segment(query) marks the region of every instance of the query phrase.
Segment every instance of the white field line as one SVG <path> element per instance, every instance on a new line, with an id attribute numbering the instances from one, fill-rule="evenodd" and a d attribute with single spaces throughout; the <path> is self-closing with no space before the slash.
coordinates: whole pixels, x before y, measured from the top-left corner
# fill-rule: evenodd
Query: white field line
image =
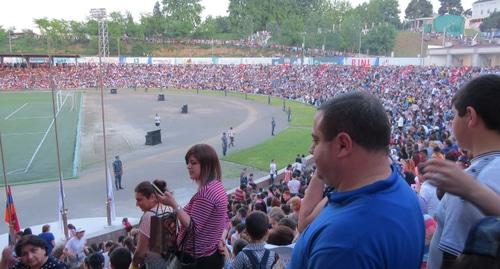
<path id="1" fill-rule="evenodd" d="M 38 134 L 42 134 L 45 132 L 23 132 L 21 133 L 6 133 L 2 135 L 5 136 L 14 136 L 27 135 Z"/>
<path id="2" fill-rule="evenodd" d="M 41 147 L 49 132 L 54 124 L 54 120 L 53 118 L 43 137 L 38 145 L 29 162 L 23 172 L 26 173 L 29 169 L 32 163 Z M 67 99 L 67 95 L 66 98 L 64 100 L 62 104 L 63 106 Z M 60 110 L 56 113 L 56 117 L 55 115 L 56 119 L 58 115 L 61 110 Z"/>
<path id="3" fill-rule="evenodd" d="M 48 119 L 53 117 L 50 116 L 39 116 L 35 117 L 15 117 L 15 120 L 24 120 L 39 119 Z"/>
<path id="4" fill-rule="evenodd" d="M 22 173 L 23 169 L 22 167 L 21 169 L 17 169 L 12 171 L 7 172 L 8 175 L 15 174 L 24 173 L 23 171 Z"/>
<path id="5" fill-rule="evenodd" d="M 27 105 L 29 104 L 27 103 L 24 104 L 13 112 L 4 118 L 4 120 L 7 120 L 11 117 L 16 113 L 26 106 Z"/>

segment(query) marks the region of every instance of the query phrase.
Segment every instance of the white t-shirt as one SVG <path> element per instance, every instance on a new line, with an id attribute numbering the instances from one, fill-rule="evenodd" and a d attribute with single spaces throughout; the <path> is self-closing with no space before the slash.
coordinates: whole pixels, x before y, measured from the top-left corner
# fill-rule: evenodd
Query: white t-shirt
<path id="1" fill-rule="evenodd" d="M 157 122 L 159 125 L 160 121 L 160 117 L 159 116 L 155 116 L 155 120 L 154 118 L 156 124 Z"/>
<path id="2" fill-rule="evenodd" d="M 429 181 L 424 181 L 420 187 L 420 195 L 424 201 L 425 202 L 426 210 L 427 214 L 433 217 L 434 217 L 435 214 L 439 205 L 439 200 L 436 193 L 437 188 L 431 184 L 430 185 Z"/>
<path id="3" fill-rule="evenodd" d="M 300 190 L 301 184 L 299 180 L 292 178 L 293 179 L 289 181 L 288 184 L 287 184 L 291 194 L 298 194 Z"/>
<path id="4" fill-rule="evenodd" d="M 78 260 L 83 260 L 84 256 L 85 258 L 84 248 L 86 243 L 86 239 L 85 238 L 79 239 L 75 236 L 76 237 L 72 237 L 66 244 L 65 247 L 67 250 L 78 258 Z"/>
<path id="5" fill-rule="evenodd" d="M 271 174 L 275 175 L 276 173 L 276 163 L 271 163 L 270 166 L 270 174 Z"/>

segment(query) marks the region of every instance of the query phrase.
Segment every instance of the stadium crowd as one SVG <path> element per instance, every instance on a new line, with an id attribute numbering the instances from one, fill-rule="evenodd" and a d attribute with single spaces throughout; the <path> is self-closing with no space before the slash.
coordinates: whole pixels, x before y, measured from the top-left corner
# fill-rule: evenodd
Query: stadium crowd
<path id="1" fill-rule="evenodd" d="M 498 217 L 484 219 L 485 215 L 499 216 L 498 195 L 500 188 L 498 181 L 500 158 L 498 108 L 500 79 L 497 75 L 480 76 L 487 73 L 496 73 L 497 69 L 460 67 L 358 67 L 329 65 L 299 66 L 285 65 L 273 66 L 251 65 L 105 65 L 103 78 L 105 87 L 144 88 L 185 88 L 227 90 L 278 96 L 308 103 L 321 107 L 316 117 L 311 152 L 316 160 L 315 167 L 304 167 L 301 156 L 288 166 L 284 176 L 265 189 L 258 188 L 242 173 L 240 186 L 228 200 L 220 196 L 220 166 L 216 157 L 200 155 L 195 146 L 185 156 L 190 176 L 201 185 L 188 206 L 180 207 L 162 182 L 143 182 L 135 190 L 137 204 L 149 220 L 160 207 L 178 214 L 181 230 L 175 245 L 185 247 L 186 256 L 218 268 L 222 258 L 224 268 L 252 268 L 251 265 L 261 264 L 263 268 L 327 268 L 322 266 L 335 264 L 364 268 L 426 268 L 429 258 L 429 268 L 470 268 L 472 263 L 491 268 L 499 267 Z M 43 66 L 35 68 L 0 67 L 0 89 L 50 88 L 50 73 L 58 88 L 90 88 L 96 86 L 97 65 L 69 65 L 50 68 Z M 128 255 L 134 256 L 132 264 L 139 266 L 162 256 L 150 255 L 146 242 L 150 239 L 149 221 L 141 220 L 139 227 L 128 234 Z M 334 189 L 324 185 L 333 182 L 329 175 L 348 169 L 342 175 L 348 177 L 373 169 L 375 175 L 387 177 L 386 182 L 371 181 L 343 192 L 345 186 L 341 184 Z M 366 215 L 376 217 L 367 229 L 352 221 L 353 212 L 371 206 L 382 210 L 360 211 Z M 197 211 L 195 205 L 204 209 L 214 205 L 217 211 L 209 229 L 197 229 L 190 226 L 206 224 L 206 212 Z M 329 225 L 339 222 L 338 212 L 356 228 L 340 234 Z M 370 229 L 380 232 L 370 238 L 374 240 L 360 246 L 348 240 L 357 238 L 357 232 L 370 233 Z M 288 246 L 296 241 L 292 257 L 270 250 L 269 245 Z M 336 132 L 320 124 L 327 120 L 346 127 L 347 131 L 324 137 L 329 132 Z M 89 249 L 83 262 L 87 268 L 119 268 L 107 265 L 105 257 L 94 267 L 84 262 L 91 257 Z M 325 242 L 315 239 L 323 234 L 315 230 L 328 232 L 340 241 Z M 338 149 L 337 159 L 344 165 L 327 168 L 334 164 L 325 156 Z M 379 168 L 377 161 L 387 165 L 387 149 L 392 161 L 390 172 Z M 344 250 L 343 256 L 330 256 L 323 252 L 331 248 Z M 344 123 L 336 121 L 331 111 L 345 111 Z M 486 245 L 476 244 L 478 233 L 488 234 Z M 338 143 L 338 148 L 325 150 L 323 139 L 330 143 Z M 397 222 L 391 234 L 385 232 L 383 225 L 393 225 Z M 4 252 L 2 260 L 14 263 L 15 259 Z M 190 228 L 197 237 L 188 239 L 186 244 L 181 238 L 188 238 Z M 226 214 L 219 214 L 221 202 L 227 207 Z M 367 162 L 348 159 L 353 154 Z M 354 200 L 366 201 L 353 206 L 349 204 Z M 15 255 L 23 254 L 16 245 Z M 96 248 L 98 253 L 113 252 Z M 403 178 L 408 184 L 401 184 L 398 178 Z M 154 193 L 154 184 L 162 193 Z M 333 214 L 327 222 L 325 214 Z M 394 248 L 393 241 L 402 243 Z M 344 156 L 343 150 L 353 150 Z M 41 246 L 34 240 L 30 245 Z M 22 236 L 19 242 L 30 239 Z M 472 177 L 484 184 L 476 184 Z M 376 236 L 387 236 L 385 241 Z M 58 258 L 65 259 L 64 251 Z M 201 152 L 214 151 L 205 148 Z M 321 173 L 315 172 L 316 165 Z M 354 260 L 360 263 L 350 264 Z"/>

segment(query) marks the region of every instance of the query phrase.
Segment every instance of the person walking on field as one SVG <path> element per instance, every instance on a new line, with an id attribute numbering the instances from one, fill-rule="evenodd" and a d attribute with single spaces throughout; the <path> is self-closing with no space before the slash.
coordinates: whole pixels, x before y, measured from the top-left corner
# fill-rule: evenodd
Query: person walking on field
<path id="1" fill-rule="evenodd" d="M 118 155 L 115 156 L 115 160 L 113 163 L 113 170 L 115 178 L 115 186 L 117 190 L 123 189 L 122 184 L 121 185 L 122 180 L 123 168 L 122 161 L 120 160 Z"/>
<path id="2" fill-rule="evenodd" d="M 226 154 L 228 147 L 228 140 L 225 132 L 223 132 L 221 139 L 222 144 L 222 148 L 223 156 L 226 156 Z"/>
<path id="3" fill-rule="evenodd" d="M 230 127 L 227 134 L 229 138 L 229 144 L 228 146 L 230 147 L 234 147 L 234 139 L 235 134 L 233 128 L 234 127 Z"/>
<path id="4" fill-rule="evenodd" d="M 272 117 L 271 126 L 272 127 L 271 134 L 273 136 L 275 135 L 274 130 L 275 132 L 276 123 L 274 117 Z"/>
<path id="5" fill-rule="evenodd" d="M 160 125 L 161 121 L 160 116 L 156 113 L 154 120 L 155 122 L 155 126 L 159 128 L 160 128 Z"/>

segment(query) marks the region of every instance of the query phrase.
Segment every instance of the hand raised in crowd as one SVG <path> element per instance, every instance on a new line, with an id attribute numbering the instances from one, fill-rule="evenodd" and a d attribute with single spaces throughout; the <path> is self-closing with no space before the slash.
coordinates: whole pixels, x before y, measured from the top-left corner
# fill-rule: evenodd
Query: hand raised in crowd
<path id="1" fill-rule="evenodd" d="M 440 189 L 444 191 L 461 197 L 477 206 L 485 215 L 500 215 L 500 195 L 482 184 L 473 177 L 465 172 L 454 163 L 449 161 L 438 159 L 431 159 L 425 163 L 424 174 L 424 178 Z"/>
<path id="2" fill-rule="evenodd" d="M 428 160 L 424 164 L 424 178 L 437 187 L 442 190 L 446 192 L 451 193 L 458 196 L 465 196 L 470 189 L 477 183 L 473 177 L 465 172 L 453 162 L 436 158 Z"/>

